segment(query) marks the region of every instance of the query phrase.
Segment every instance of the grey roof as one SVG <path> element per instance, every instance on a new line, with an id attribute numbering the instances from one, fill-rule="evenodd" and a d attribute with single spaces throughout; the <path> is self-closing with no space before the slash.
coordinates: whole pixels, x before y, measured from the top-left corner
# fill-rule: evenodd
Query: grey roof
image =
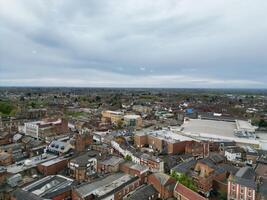
<path id="1" fill-rule="evenodd" d="M 155 178 L 158 179 L 161 185 L 165 185 L 167 182 L 171 177 L 168 175 L 164 173 L 158 172 L 159 173 L 155 173 L 151 176 L 157 177 Z"/>
<path id="2" fill-rule="evenodd" d="M 237 172 L 232 180 L 232 181 L 241 185 L 245 185 L 244 186 L 256 189 L 255 174 L 254 170 L 250 167 L 244 167 L 240 169 L 239 168 L 238 172 Z"/>
<path id="3" fill-rule="evenodd" d="M 33 193 L 41 197 L 50 197 L 52 196 L 59 191 L 65 191 L 70 190 L 71 185 L 73 184 L 73 180 L 59 175 L 54 175 L 52 176 L 47 176 L 27 186 L 23 188 L 22 189 L 31 193 Z"/>
<path id="4" fill-rule="evenodd" d="M 119 157 L 113 156 L 112 156 L 110 157 L 109 158 L 102 161 L 100 162 L 105 165 L 109 165 L 114 166 L 119 164 L 125 160 Z"/>
<path id="5" fill-rule="evenodd" d="M 224 170 L 232 174 L 236 174 L 236 173 L 238 170 L 238 168 L 230 164 L 222 163 L 224 164 L 220 164 L 220 167 L 224 168 Z"/>
<path id="6" fill-rule="evenodd" d="M 146 200 L 153 195 L 156 196 L 158 192 L 157 191 L 152 185 L 146 185 L 138 189 L 133 193 L 129 196 L 128 200 Z"/>
<path id="7" fill-rule="evenodd" d="M 197 161 L 195 160 L 191 160 L 187 162 L 184 162 L 178 165 L 171 169 L 171 170 L 176 172 L 178 173 L 182 173 L 186 174 L 190 172 L 192 168 L 194 168 L 196 164 Z"/>
<path id="8" fill-rule="evenodd" d="M 263 179 L 261 183 L 259 185 L 259 191 L 258 191 L 260 195 L 264 197 L 264 199 L 267 199 L 267 188 L 266 190 L 267 186 L 267 179 Z"/>
<path id="9" fill-rule="evenodd" d="M 255 176 L 255 174 L 254 170 L 250 167 L 246 166 L 248 167 L 243 167 L 240 169 L 239 170 L 235 175 L 237 177 L 243 178 L 246 179 L 254 180 Z"/>
<path id="10" fill-rule="evenodd" d="M 82 155 L 79 156 L 72 159 L 71 159 L 70 163 L 71 162 L 78 164 L 82 167 L 82 166 L 86 166 L 87 165 L 89 161 L 87 161 L 91 158 L 98 157 L 99 153 L 99 152 L 92 150 L 91 150 L 87 152 L 82 154 Z"/>
<path id="11" fill-rule="evenodd" d="M 84 198 L 92 194 L 96 195 L 100 197 L 106 195 L 115 190 L 119 187 L 134 179 L 135 181 L 137 177 L 133 177 L 127 174 L 121 173 L 116 173 L 114 174 L 113 174 L 104 178 L 99 179 L 93 182 L 84 184 L 79 186 L 75 189 L 80 196 Z"/>
<path id="12" fill-rule="evenodd" d="M 16 200 L 44 200 L 44 199 L 32 193 L 25 191 L 21 189 L 16 189 L 18 190 L 14 191 L 13 196 L 16 197 Z"/>
<path id="13" fill-rule="evenodd" d="M 224 161 L 225 159 L 226 158 L 222 155 L 218 153 L 213 152 L 211 153 L 210 153 L 208 158 L 214 162 L 214 164 L 216 164 Z"/>

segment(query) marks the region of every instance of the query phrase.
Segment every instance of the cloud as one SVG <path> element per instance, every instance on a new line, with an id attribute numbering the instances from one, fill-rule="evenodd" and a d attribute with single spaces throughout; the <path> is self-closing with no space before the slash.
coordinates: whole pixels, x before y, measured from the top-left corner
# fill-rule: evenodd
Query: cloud
<path id="1" fill-rule="evenodd" d="M 15 0 L 0 0 L 0 85 L 38 85 L 60 85 L 64 83 L 74 86 L 92 86 L 97 85 L 126 87 L 132 85 L 155 87 L 163 86 L 170 87 L 181 87 L 188 84 L 192 87 L 267 87 L 267 53 L 267 24 L 263 22 L 266 17 L 267 2 L 263 0 L 234 0 L 219 1 L 205 0 L 197 3 L 193 0 L 143 0 L 111 0 L 107 1 L 99 0 L 86 1 L 80 0 L 27 0 L 23 1 Z"/>

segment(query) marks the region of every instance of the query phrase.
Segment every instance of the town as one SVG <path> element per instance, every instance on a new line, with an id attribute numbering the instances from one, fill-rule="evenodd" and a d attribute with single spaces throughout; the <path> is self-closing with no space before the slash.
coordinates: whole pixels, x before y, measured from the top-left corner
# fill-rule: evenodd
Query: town
<path id="1" fill-rule="evenodd" d="M 95 199 L 116 200 L 154 200 L 158 199 L 197 200 L 267 200 L 267 90 L 158 89 L 88 88 L 32 88 L 0 87 L 0 200 L 91 200 Z"/>

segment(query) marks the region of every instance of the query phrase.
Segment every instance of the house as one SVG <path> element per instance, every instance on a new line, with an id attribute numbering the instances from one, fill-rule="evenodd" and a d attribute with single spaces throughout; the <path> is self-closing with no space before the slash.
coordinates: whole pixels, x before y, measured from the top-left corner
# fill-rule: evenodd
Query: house
<path id="1" fill-rule="evenodd" d="M 73 146 L 68 142 L 57 140 L 53 140 L 49 145 L 47 148 L 47 152 L 48 151 L 52 153 L 54 153 L 58 155 L 63 155 L 69 153 L 73 148 Z"/>
<path id="2" fill-rule="evenodd" d="M 125 199 L 128 200 L 154 200 L 158 199 L 159 192 L 158 194 L 157 190 L 152 186 L 154 185 L 149 184 L 148 185 L 144 185 L 139 188 L 138 188 L 134 191 L 128 195 L 127 196 Z"/>
<path id="3" fill-rule="evenodd" d="M 241 200 L 239 199 L 255 200 L 256 198 L 256 191 L 257 185 L 255 181 L 255 177 L 256 175 L 254 171 L 251 167 L 244 167 L 240 169 L 239 169 L 235 175 L 230 175 L 228 179 L 228 199 L 231 200 Z"/>
<path id="4" fill-rule="evenodd" d="M 162 199 L 167 199 L 173 197 L 173 191 L 176 184 L 176 180 L 170 176 L 164 173 L 158 172 L 159 173 L 154 173 L 148 176 L 148 183 L 153 185 L 156 190 L 158 191 L 159 195 L 158 197 Z"/>
<path id="5" fill-rule="evenodd" d="M 141 181 L 141 183 L 143 183 L 147 182 L 147 176 L 149 172 L 149 168 L 146 166 L 134 163 L 129 161 L 124 161 L 126 162 L 120 163 L 120 171 L 130 175 L 132 176 L 136 176 L 140 177 Z"/>
<path id="6" fill-rule="evenodd" d="M 179 183 L 177 183 L 174 189 L 174 197 L 178 200 L 208 200 L 208 198 L 202 196 L 196 192 Z"/>
<path id="7" fill-rule="evenodd" d="M 1 152 L 0 155 L 0 166 L 3 165 L 1 166 L 6 166 L 11 165 L 13 161 L 12 156 L 11 154 L 5 152 Z"/>
<path id="8" fill-rule="evenodd" d="M 140 186 L 140 178 L 138 177 L 134 177 L 127 174 L 121 173 L 115 173 L 113 174 L 108 176 L 104 178 L 101 178 L 95 181 L 88 183 L 83 184 L 78 186 L 74 188 L 72 194 L 72 198 L 73 200 L 104 199 L 108 199 L 121 200 L 128 194 L 133 191 L 138 187 Z"/>
<path id="9" fill-rule="evenodd" d="M 213 188 L 213 184 L 214 180 L 221 181 L 225 179 L 226 177 L 226 171 L 216 163 L 217 157 L 214 156 L 212 160 L 209 156 L 209 158 L 205 158 L 197 161 L 197 162 L 191 175 L 193 179 L 193 180 L 197 186 L 197 190 L 201 193 L 207 197 L 209 197 L 210 193 Z"/>

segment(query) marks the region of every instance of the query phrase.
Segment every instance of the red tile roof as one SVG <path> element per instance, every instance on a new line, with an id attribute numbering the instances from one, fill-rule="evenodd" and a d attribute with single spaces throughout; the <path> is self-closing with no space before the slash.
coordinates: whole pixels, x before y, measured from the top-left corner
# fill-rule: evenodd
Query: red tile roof
<path id="1" fill-rule="evenodd" d="M 179 183 L 177 183 L 174 190 L 174 193 L 179 194 L 184 197 L 190 200 L 207 200 L 206 198 L 193 191 L 190 189 Z M 173 195 L 176 197 L 177 197 L 177 195 Z"/>

